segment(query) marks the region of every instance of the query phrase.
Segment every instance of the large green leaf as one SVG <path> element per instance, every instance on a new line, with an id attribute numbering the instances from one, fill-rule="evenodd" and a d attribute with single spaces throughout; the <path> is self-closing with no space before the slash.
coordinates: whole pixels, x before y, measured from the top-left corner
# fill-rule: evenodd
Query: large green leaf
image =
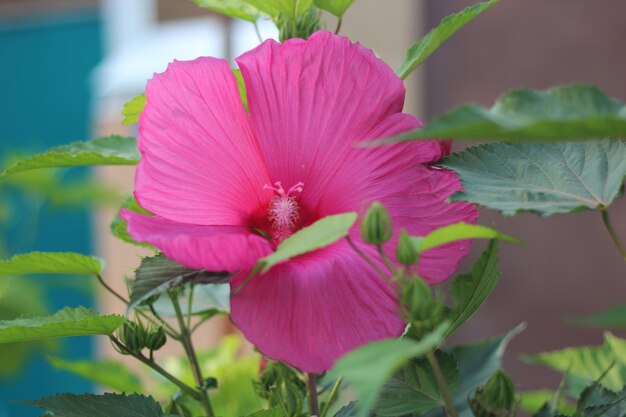
<path id="1" fill-rule="evenodd" d="M 277 248 L 275 252 L 259 261 L 255 269 L 264 273 L 278 263 L 289 259 L 321 248 L 329 245 L 347 236 L 357 217 L 356 213 L 350 212 L 325 217 L 311 225 L 298 231 L 283 241 Z"/>
<path id="2" fill-rule="evenodd" d="M 0 179 L 19 172 L 42 168 L 81 166 L 112 165 L 135 165 L 139 158 L 139 152 L 136 147 L 136 139 L 131 137 L 108 136 L 93 139 L 85 142 L 78 142 L 53 148 L 45 152 L 31 156 L 10 166 L 0 174 Z"/>
<path id="3" fill-rule="evenodd" d="M 599 383 L 595 383 L 583 391 L 580 397 L 575 415 L 577 417 L 624 417 L 626 414 L 626 387 L 616 391 L 609 390 L 603 387 Z"/>
<path id="4" fill-rule="evenodd" d="M 437 117 L 425 127 L 409 132 L 369 143 L 370 145 L 397 142 L 415 139 L 433 139 L 520 141 L 569 141 L 579 139 L 596 139 L 622 137 L 626 137 L 626 108 L 622 102 L 608 97 L 604 92 L 593 86 L 574 85 L 557 87 L 543 91 L 517 90 L 506 94 L 499 98 L 490 110 L 473 104 L 465 105 L 450 112 Z"/>
<path id="5" fill-rule="evenodd" d="M 187 291 L 179 294 L 179 301 L 183 311 L 189 311 L 193 314 L 201 314 L 217 312 L 230 313 L 230 284 L 208 284 L 206 285 L 193 285 L 193 297 L 191 297 L 191 306 L 189 307 L 190 298 Z M 176 317 L 176 312 L 172 305 L 171 300 L 167 297 L 161 297 L 152 305 L 158 314 L 163 317 Z"/>
<path id="6" fill-rule="evenodd" d="M 191 282 L 206 284 L 221 284 L 226 282 L 230 279 L 230 275 L 226 272 L 211 272 L 203 270 L 195 270 L 181 265 L 159 254 L 155 256 L 143 258 L 139 267 L 136 272 L 131 291 L 129 310 L 138 305 L 142 301 L 155 295 L 161 294 L 186 283 Z"/>
<path id="7" fill-rule="evenodd" d="M 491 240 L 487 248 L 475 263 L 470 273 L 458 276 L 452 281 L 451 295 L 453 302 L 453 306 L 449 314 L 449 319 L 453 322 L 447 332 L 446 337 L 450 335 L 456 330 L 473 315 L 492 292 L 502 273 L 498 270 L 498 250 L 497 241 Z"/>
<path id="8" fill-rule="evenodd" d="M 612 390 L 619 391 L 626 385 L 626 340 L 618 338 L 609 333 L 605 333 L 605 343 L 601 346 L 593 346 L 570 348 L 538 354 L 526 357 L 529 362 L 543 365 L 565 374 L 584 379 L 590 382 L 597 380 L 610 368 L 604 377 L 600 380 L 600 384 Z"/>
<path id="9" fill-rule="evenodd" d="M 591 315 L 575 318 L 571 321 L 577 324 L 583 326 L 601 328 L 626 328 L 626 304 L 620 304 L 611 307 L 604 311 Z"/>
<path id="10" fill-rule="evenodd" d="M 254 7 L 244 0 L 193 0 L 197 5 L 215 11 L 224 15 L 248 21 L 254 23 L 260 16 L 259 11 Z"/>
<path id="11" fill-rule="evenodd" d="M 521 243 L 518 240 L 508 235 L 501 233 L 494 229 L 479 225 L 474 225 L 461 222 L 442 227 L 435 230 L 430 233 L 423 238 L 413 238 L 418 252 L 421 252 L 456 241 L 471 239 L 496 239 L 506 241 L 512 243 Z"/>
<path id="12" fill-rule="evenodd" d="M 120 392 L 133 393 L 139 393 L 143 392 L 142 383 L 135 373 L 128 368 L 123 362 L 111 360 L 70 360 L 54 357 L 48 357 L 48 362 L 56 369 L 63 370 L 84 378 L 100 386 Z"/>
<path id="13" fill-rule="evenodd" d="M 57 417 L 166 417 L 160 406 L 152 397 L 147 397 L 143 395 L 135 394 L 130 395 L 106 393 L 101 395 L 87 394 L 78 395 L 72 394 L 61 394 L 34 401 L 24 402 L 23 404 L 33 405 L 47 410 Z"/>
<path id="14" fill-rule="evenodd" d="M 336 16 L 340 18 L 344 15 L 346 11 L 352 4 L 355 0 L 314 0 L 315 5 L 319 8 L 327 11 Z"/>
<path id="15" fill-rule="evenodd" d="M 459 381 L 455 392 L 453 396 L 454 403 L 461 417 L 472 417 L 474 416 L 469 406 L 468 401 L 469 395 L 478 387 L 484 384 L 491 376 L 495 372 L 502 367 L 502 359 L 505 350 L 510 340 L 522 330 L 524 326 L 519 326 L 503 336 L 502 336 L 470 344 L 456 346 L 448 350 L 457 360 L 459 371 Z M 436 408 L 425 415 L 429 417 L 446 417 L 442 409 Z"/>
<path id="16" fill-rule="evenodd" d="M 450 37 L 460 29 L 475 18 L 484 11 L 496 4 L 500 0 L 491 0 L 487 2 L 475 4 L 458 13 L 448 16 L 442 20 L 438 26 L 433 29 L 416 44 L 409 49 L 405 58 L 397 73 L 403 80 L 434 52 Z"/>
<path id="17" fill-rule="evenodd" d="M 356 402 L 350 402 L 349 404 L 343 407 L 336 413 L 334 417 L 357 417 L 358 410 L 358 406 Z"/>
<path id="18" fill-rule="evenodd" d="M 284 417 L 284 411 L 278 407 L 274 407 L 274 408 L 267 410 L 260 410 L 251 414 L 250 414 L 246 417 Z"/>
<path id="19" fill-rule="evenodd" d="M 100 258 L 74 253 L 42 252 L 31 252 L 29 253 L 16 255 L 9 259 L 0 261 L 0 275 L 50 274 L 100 274 L 104 267 L 104 261 Z"/>
<path id="20" fill-rule="evenodd" d="M 124 117 L 122 123 L 128 125 L 133 124 L 138 122 L 140 114 L 141 114 L 146 104 L 146 97 L 144 93 L 142 93 L 134 98 L 130 101 L 125 104 L 122 110 L 122 114 Z"/>
<path id="21" fill-rule="evenodd" d="M 269 15 L 274 18 L 278 17 L 281 12 L 290 18 L 293 19 L 301 15 L 309 9 L 313 3 L 313 0 L 244 0 L 249 4 L 255 7 L 259 10 Z"/>
<path id="22" fill-rule="evenodd" d="M 432 332 L 423 337 L 419 342 L 411 339 L 390 339 L 371 343 L 355 350 L 340 358 L 326 378 L 335 379 L 342 377 L 348 381 L 358 396 L 358 415 L 362 417 L 367 416 L 374 406 L 385 383 L 392 375 L 410 359 L 421 355 L 436 348 L 441 342 L 449 323 L 443 323 Z"/>
<path id="23" fill-rule="evenodd" d="M 506 215 L 512 215 L 521 210 L 532 211 L 545 216 L 561 213 L 565 213 L 584 208 L 592 209 L 608 206 L 619 195 L 626 172 L 626 143 L 618 140 L 542 144 L 513 144 L 499 143 L 476 146 L 451 156 L 443 161 L 443 166 L 456 172 L 462 180 L 464 191 L 454 195 L 455 199 L 473 202 L 500 211 Z"/>
<path id="24" fill-rule="evenodd" d="M 375 413 L 377 417 L 390 417 L 403 416 L 415 413 L 420 415 L 438 407 L 444 407 L 445 404 L 432 368 L 426 358 L 421 358 L 413 360 L 394 374 L 385 384 L 375 406 Z M 437 350 L 436 357 L 449 390 L 453 393 L 458 382 L 459 374 L 456 359 L 451 354 Z"/>
<path id="25" fill-rule="evenodd" d="M 106 315 L 102 316 L 91 310 L 83 307 L 73 308 L 66 307 L 52 315 L 46 316 L 28 316 L 12 320 L 0 321 L 0 343 L 6 343 L 22 341 L 47 339 L 59 337 L 91 335 L 110 335 L 125 321 L 124 317 L 117 315 Z"/>

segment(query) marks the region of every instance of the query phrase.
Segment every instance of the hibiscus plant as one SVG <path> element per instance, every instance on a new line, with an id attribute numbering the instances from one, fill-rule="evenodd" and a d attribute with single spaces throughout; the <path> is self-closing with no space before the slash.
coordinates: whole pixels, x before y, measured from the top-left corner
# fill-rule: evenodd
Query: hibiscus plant
<path id="1" fill-rule="evenodd" d="M 108 136 L 58 147 L 11 164 L 0 175 L 0 182 L 26 171 L 69 166 L 136 165 L 134 194 L 124 202 L 110 229 L 117 238 L 154 252 L 141 260 L 125 294 L 117 292 L 103 277 L 104 260 L 78 253 L 24 253 L 0 262 L 3 275 L 40 274 L 90 274 L 128 307 L 119 314 L 103 315 L 82 307 L 68 307 L 50 316 L 31 316 L 0 322 L 0 344 L 68 336 L 101 335 L 108 338 L 119 354 L 135 359 L 152 370 L 147 390 L 123 361 L 57 362 L 59 367 L 89 378 L 111 391 L 103 394 L 65 393 L 29 402 L 55 416 L 240 416 L 271 417 L 512 416 L 523 410 L 539 416 L 626 416 L 626 341 L 607 332 L 605 345 L 536 355 L 531 359 L 563 373 L 563 383 L 551 391 L 519 392 L 500 364 L 507 343 L 521 328 L 485 341 L 455 346 L 444 343 L 481 305 L 499 281 L 498 246 L 519 241 L 490 227 L 478 225 L 477 205 L 511 215 L 527 210 L 545 216 L 582 210 L 597 210 L 620 254 L 626 259 L 626 248 L 611 223 L 608 206 L 621 194 L 626 173 L 626 144 L 618 138 L 626 136 L 626 106 L 594 87 L 573 85 L 541 91 L 519 90 L 504 94 L 491 109 L 468 104 L 439 116 L 426 125 L 403 110 L 406 78 L 451 35 L 499 1 L 479 3 L 446 18 L 411 49 L 396 72 L 364 46 L 338 34 L 343 16 L 354 0 L 195 0 L 202 7 L 254 23 L 262 17 L 276 23 L 281 41 L 268 40 L 237 58 L 235 70 L 224 59 L 201 57 L 191 61 L 175 61 L 147 82 L 146 91 L 123 107 L 126 124 L 138 123 L 138 138 Z M 254 354 L 237 354 L 240 341 L 231 334 L 215 352 L 200 351 L 195 344 L 207 332 L 205 322 L 226 315 L 254 349 Z M 453 277 L 447 294 L 436 285 L 451 278 L 475 239 L 486 239 L 485 249 L 469 272 Z M 480 140 L 487 143 L 450 155 L 451 140 Z M 181 345 L 184 359 L 161 355 L 165 344 Z M 338 26 L 329 32 L 324 21 L 332 14 Z"/>

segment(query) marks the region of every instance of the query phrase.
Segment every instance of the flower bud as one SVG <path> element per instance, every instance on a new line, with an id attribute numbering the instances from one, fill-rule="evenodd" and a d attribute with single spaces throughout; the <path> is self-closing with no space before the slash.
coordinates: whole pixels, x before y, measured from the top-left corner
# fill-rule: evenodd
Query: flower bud
<path id="1" fill-rule="evenodd" d="M 128 321 L 123 324 L 121 330 L 117 333 L 121 341 L 127 349 L 134 353 L 140 352 L 145 346 L 145 342 L 146 334 L 145 330 L 142 324 Z"/>
<path id="2" fill-rule="evenodd" d="M 446 308 L 440 300 L 434 298 L 430 286 L 422 279 L 414 275 L 404 281 L 402 285 L 401 298 L 403 305 L 402 311 L 408 316 L 404 318 L 410 323 L 409 336 L 419 339 L 437 327 L 440 323 L 446 319 Z"/>
<path id="3" fill-rule="evenodd" d="M 416 263 L 419 259 L 419 255 L 415 246 L 407 232 L 407 231 L 403 229 L 399 236 L 398 244 L 396 254 L 397 261 L 404 265 L 409 266 Z"/>
<path id="4" fill-rule="evenodd" d="M 149 350 L 154 351 L 159 350 L 166 342 L 166 336 L 165 332 L 163 328 L 159 326 L 149 331 L 146 338 L 146 346 Z"/>
<path id="5" fill-rule="evenodd" d="M 295 23 L 292 17 L 282 14 L 278 18 L 276 22 L 279 29 L 279 40 L 282 42 L 291 38 L 295 38 L 308 39 L 308 37 L 321 28 L 320 17 L 315 7 L 311 7 L 305 12 L 296 18 Z"/>
<path id="6" fill-rule="evenodd" d="M 470 406 L 476 417 L 510 417 L 514 416 L 516 411 L 518 400 L 513 382 L 509 376 L 501 370 L 497 370 L 490 378 L 485 385 L 477 389 L 472 399 L 470 399 Z"/>
<path id="7" fill-rule="evenodd" d="M 364 242 L 376 245 L 381 245 L 391 239 L 393 231 L 392 222 L 390 217 L 385 208 L 378 202 L 373 202 L 368 209 L 364 219 L 361 221 L 360 228 Z"/>

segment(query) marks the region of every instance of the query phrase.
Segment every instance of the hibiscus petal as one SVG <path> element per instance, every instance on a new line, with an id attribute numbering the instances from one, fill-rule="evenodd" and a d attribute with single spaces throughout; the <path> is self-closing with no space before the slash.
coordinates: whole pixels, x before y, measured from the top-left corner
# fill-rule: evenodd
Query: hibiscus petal
<path id="1" fill-rule="evenodd" d="M 148 82 L 146 90 L 147 104 L 139 120 L 139 149 L 142 155 L 137 170 L 135 182 L 135 196 L 142 207 L 165 218 L 182 223 L 209 225 L 242 225 L 256 209 L 268 199 L 268 192 L 263 190 L 264 184 L 270 184 L 238 92 L 236 80 L 225 60 L 205 57 L 190 61 L 174 61 L 164 73 L 157 74 Z"/>
<path id="2" fill-rule="evenodd" d="M 233 321 L 259 350 L 270 358 L 283 361 L 303 371 L 317 373 L 329 370 L 339 357 L 361 345 L 376 340 L 400 336 L 404 329 L 404 323 L 400 320 L 394 294 L 390 286 L 369 267 L 343 240 L 324 249 L 297 258 L 276 266 L 266 274 L 253 277 L 231 300 L 231 316 Z M 237 288 L 247 275 L 243 272 L 231 280 L 231 288 Z"/>
<path id="3" fill-rule="evenodd" d="M 236 226 L 210 226 L 192 225 L 174 222 L 159 216 L 147 216 L 123 209 L 120 214 L 128 223 L 128 232 L 134 239 L 151 244 L 161 250 L 165 256 L 191 268 L 215 271 L 226 271 L 233 272 L 243 269 L 252 267 L 258 259 L 271 253 L 273 248 L 268 240 L 251 232 L 248 228 Z"/>
<path id="4" fill-rule="evenodd" d="M 372 51 L 352 42 L 347 38 L 322 31 L 314 34 L 307 40 L 294 39 L 281 43 L 268 41 L 237 59 L 246 85 L 251 122 L 267 164 L 269 174 L 273 181 L 281 181 L 286 187 L 303 181 L 304 187 L 301 199 L 313 212 L 319 200 L 326 196 L 329 184 L 347 194 L 352 187 L 351 180 L 357 171 L 368 171 L 363 165 L 349 165 L 353 153 L 368 154 L 372 152 L 353 147 L 356 142 L 370 137 L 379 125 L 389 117 L 402 111 L 405 93 L 401 79 L 381 60 L 376 57 Z M 440 146 L 434 142 L 417 145 L 425 154 L 415 162 L 428 160 L 440 155 Z M 404 118 L 404 130 L 415 128 L 419 122 L 414 118 Z"/>

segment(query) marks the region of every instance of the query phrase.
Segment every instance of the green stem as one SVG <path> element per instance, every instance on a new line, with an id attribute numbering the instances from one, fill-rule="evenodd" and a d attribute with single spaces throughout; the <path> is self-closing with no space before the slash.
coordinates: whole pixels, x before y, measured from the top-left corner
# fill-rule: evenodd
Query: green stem
<path id="1" fill-rule="evenodd" d="M 619 238 L 614 228 L 608 212 L 606 208 L 602 208 L 601 210 L 602 219 L 605 226 L 613 241 L 623 257 L 626 261 L 626 248 Z"/>
<path id="2" fill-rule="evenodd" d="M 338 34 L 339 34 L 342 24 L 342 16 L 338 18 L 338 21 L 335 32 L 333 33 Z"/>
<path id="3" fill-rule="evenodd" d="M 170 293 L 169 295 L 175 310 L 180 329 L 181 341 L 189 361 L 200 395 L 200 401 L 208 417 L 215 417 L 209 397 L 205 386 L 205 382 L 201 372 L 201 368 L 198 361 L 192 342 L 189 330 L 186 326 L 177 295 Z"/>
<path id="4" fill-rule="evenodd" d="M 341 377 L 336 380 L 336 381 L 329 395 L 328 399 L 323 408 L 321 412 L 320 417 L 326 417 L 332 404 L 334 401 L 338 392 L 342 382 L 342 378 Z"/>
<path id="5" fill-rule="evenodd" d="M 180 340 L 180 336 L 176 330 L 160 316 L 152 304 L 150 303 L 149 308 L 154 317 L 161 324 L 168 335 L 175 340 Z M 148 316 L 144 314 L 141 310 L 135 310 L 136 312 L 144 317 L 148 318 Z"/>
<path id="6" fill-rule="evenodd" d="M 155 362 L 146 357 L 142 354 L 133 352 L 127 348 L 115 337 L 111 335 L 110 338 L 113 344 L 123 352 L 134 357 L 167 379 L 193 398 L 200 401 L 200 393 L 177 378 L 169 373 Z"/>
<path id="7" fill-rule="evenodd" d="M 382 245 L 377 245 L 377 249 L 379 254 L 383 260 L 385 264 L 393 276 L 395 273 L 395 269 L 392 262 L 391 261 L 384 252 Z"/>
<path id="8" fill-rule="evenodd" d="M 429 351 L 426 356 L 434 372 L 436 380 L 443 398 L 444 403 L 446 412 L 449 417 L 459 417 L 458 413 L 442 372 L 437 359 L 433 351 Z"/>
<path id="9" fill-rule="evenodd" d="M 312 417 L 316 417 L 320 415 L 319 406 L 317 395 L 317 388 L 316 379 L 315 375 L 311 373 L 307 373 L 308 400 L 309 404 L 309 415 Z"/>
<path id="10" fill-rule="evenodd" d="M 129 300 L 128 300 L 117 292 L 105 282 L 103 278 L 100 274 L 96 274 L 96 276 L 100 284 L 108 291 L 117 298 L 127 305 L 129 304 Z"/>
<path id="11" fill-rule="evenodd" d="M 189 287 L 189 291 L 190 291 L 188 298 L 187 313 L 187 326 L 185 326 L 189 329 L 191 328 L 191 324 L 192 312 L 193 308 L 192 308 L 194 292 L 194 285 L 192 282 Z M 190 330 L 190 334 L 192 333 Z"/>

